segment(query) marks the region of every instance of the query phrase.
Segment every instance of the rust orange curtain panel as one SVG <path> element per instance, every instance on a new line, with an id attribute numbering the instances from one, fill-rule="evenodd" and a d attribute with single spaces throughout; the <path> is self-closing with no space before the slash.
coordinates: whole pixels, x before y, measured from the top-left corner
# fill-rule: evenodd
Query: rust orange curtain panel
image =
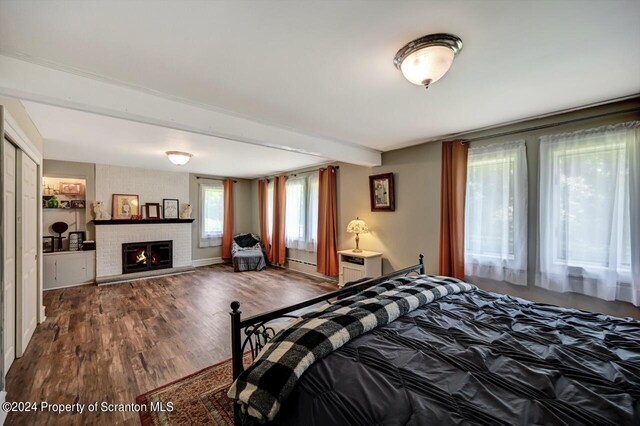
<path id="1" fill-rule="evenodd" d="M 442 148 L 441 199 L 441 215 L 439 252 L 439 274 L 464 279 L 464 237 L 465 203 L 467 167 L 468 144 L 458 140 L 450 142 L 444 142 Z"/>
<path id="2" fill-rule="evenodd" d="M 285 225 L 286 209 L 286 176 L 278 176 L 274 178 L 274 193 L 273 222 L 271 240 L 271 262 L 284 265 L 286 261 Z"/>
<path id="3" fill-rule="evenodd" d="M 338 264 L 337 245 L 337 181 L 336 170 L 333 166 L 329 166 L 325 169 L 320 169 L 319 176 L 318 220 L 317 264 L 317 271 L 328 276 L 337 276 L 339 272 Z"/>
<path id="4" fill-rule="evenodd" d="M 232 259 L 231 250 L 234 228 L 234 209 L 233 186 L 233 179 L 226 179 L 224 182 L 224 219 L 222 239 L 222 259 Z"/>
<path id="5" fill-rule="evenodd" d="M 269 261 L 271 261 L 271 237 L 269 234 L 269 226 L 268 221 L 269 217 L 268 210 L 268 180 L 258 180 L 259 213 L 260 231 L 260 237 L 263 243 Z"/>

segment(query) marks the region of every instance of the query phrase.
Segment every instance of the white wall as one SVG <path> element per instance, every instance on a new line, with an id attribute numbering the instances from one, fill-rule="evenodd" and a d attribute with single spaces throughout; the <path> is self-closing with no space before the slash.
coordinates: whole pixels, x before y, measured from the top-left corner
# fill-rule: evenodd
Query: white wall
<path id="1" fill-rule="evenodd" d="M 181 208 L 189 202 L 189 173 L 183 172 L 170 172 L 100 164 L 96 164 L 95 172 L 96 180 L 96 200 L 103 202 L 109 212 L 112 212 L 112 194 L 135 194 L 139 196 L 140 207 L 148 203 L 159 203 L 162 209 L 162 198 L 171 198 L 179 200 Z M 86 200 L 90 203 L 95 200 Z"/>

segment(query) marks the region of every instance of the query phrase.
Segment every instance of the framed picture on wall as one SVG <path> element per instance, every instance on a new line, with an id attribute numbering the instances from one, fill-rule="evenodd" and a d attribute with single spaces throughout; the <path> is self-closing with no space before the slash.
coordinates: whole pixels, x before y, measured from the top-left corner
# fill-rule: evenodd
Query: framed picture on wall
<path id="1" fill-rule="evenodd" d="M 177 219 L 179 216 L 179 199 L 163 199 L 163 219 Z"/>
<path id="2" fill-rule="evenodd" d="M 394 177 L 392 173 L 388 173 L 384 174 L 374 175 L 369 177 L 371 207 L 371 211 L 395 211 Z"/>
<path id="3" fill-rule="evenodd" d="M 70 200 L 70 207 L 73 208 L 83 209 L 87 207 L 86 206 L 85 200 Z"/>
<path id="4" fill-rule="evenodd" d="M 113 194 L 112 199 L 112 207 L 113 213 L 112 215 L 113 219 L 131 219 L 133 216 L 142 214 L 140 212 L 139 199 L 138 195 L 128 194 Z"/>
<path id="5" fill-rule="evenodd" d="M 146 219 L 159 219 L 160 217 L 160 204 L 158 203 L 149 203 L 145 204 L 145 213 Z"/>
<path id="6" fill-rule="evenodd" d="M 61 182 L 59 185 L 59 190 L 60 194 L 71 195 L 78 195 L 82 194 L 82 189 L 83 185 L 80 183 L 66 182 Z"/>

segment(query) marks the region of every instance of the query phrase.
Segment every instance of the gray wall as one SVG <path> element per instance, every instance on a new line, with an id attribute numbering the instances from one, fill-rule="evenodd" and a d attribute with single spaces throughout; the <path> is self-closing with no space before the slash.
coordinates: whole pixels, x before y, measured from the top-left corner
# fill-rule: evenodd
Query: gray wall
<path id="1" fill-rule="evenodd" d="M 440 220 L 440 196 L 441 142 L 433 142 L 384 153 L 381 167 L 367 168 L 340 163 L 339 182 L 339 243 L 341 249 L 354 247 L 354 235 L 346 233 L 347 222 L 358 215 L 369 224 L 372 232 L 361 236 L 361 248 L 382 252 L 384 256 L 383 269 L 385 273 L 416 263 L 416 255 L 422 252 L 425 256 L 427 271 L 435 274 L 438 270 L 438 247 Z M 471 142 L 473 146 L 520 139 L 526 139 L 529 174 L 529 216 L 528 261 L 529 285 L 524 287 L 486 281 L 478 284 L 483 288 L 536 301 L 624 316 L 640 317 L 640 309 L 626 302 L 609 302 L 579 294 L 550 292 L 533 285 L 536 257 L 538 178 L 538 138 L 542 135 L 565 132 L 640 119 L 640 114 L 636 112 L 532 131 L 527 131 L 503 137 L 493 137 L 480 142 Z M 508 131 L 514 131 L 568 120 L 640 107 L 640 98 L 632 101 L 623 102 L 502 127 L 497 129 L 465 135 L 468 139 Z M 368 175 L 394 172 L 396 191 L 396 212 L 371 212 L 369 204 Z"/>
<path id="2" fill-rule="evenodd" d="M 255 206 L 252 197 L 252 189 L 253 181 L 245 179 L 235 179 L 238 181 L 234 184 L 234 234 L 239 233 L 254 232 L 252 223 L 253 217 L 254 207 L 257 207 L 257 200 Z M 195 218 L 192 228 L 192 260 L 199 260 L 217 258 L 221 257 L 221 246 L 201 248 L 199 246 L 199 218 L 200 214 L 199 201 L 199 192 L 197 176 L 216 178 L 215 176 L 207 176 L 199 174 L 190 174 L 189 178 L 190 186 L 189 190 L 190 194 L 190 203 L 193 209 L 192 217 Z"/>

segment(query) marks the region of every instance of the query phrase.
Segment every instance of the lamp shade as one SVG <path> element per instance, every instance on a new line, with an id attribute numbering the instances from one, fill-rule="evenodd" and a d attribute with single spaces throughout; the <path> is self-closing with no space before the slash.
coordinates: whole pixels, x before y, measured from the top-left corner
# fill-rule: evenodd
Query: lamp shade
<path id="1" fill-rule="evenodd" d="M 354 220 L 350 221 L 347 228 L 347 232 L 350 233 L 357 233 L 355 234 L 368 233 L 369 229 L 366 223 L 358 218 Z"/>

